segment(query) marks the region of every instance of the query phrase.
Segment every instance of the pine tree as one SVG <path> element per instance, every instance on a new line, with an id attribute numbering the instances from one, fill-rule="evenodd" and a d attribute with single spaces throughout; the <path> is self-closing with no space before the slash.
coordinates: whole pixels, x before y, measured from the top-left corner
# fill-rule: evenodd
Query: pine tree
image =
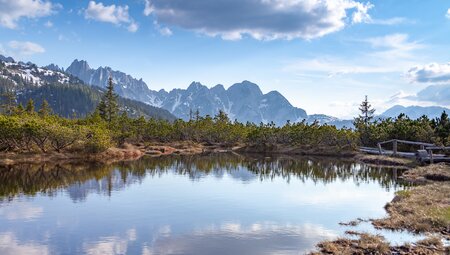
<path id="1" fill-rule="evenodd" d="M 15 109 L 15 113 L 19 115 L 23 113 L 24 113 L 25 110 L 22 104 L 20 103 Z"/>
<path id="2" fill-rule="evenodd" d="M 360 134 L 361 138 L 361 141 L 363 145 L 369 145 L 371 142 L 370 135 L 370 125 L 372 121 L 374 118 L 375 109 L 373 109 L 371 104 L 370 104 L 368 100 L 368 96 L 365 96 L 365 100 L 360 104 L 359 109 L 361 113 L 359 115 L 354 121 L 354 125 L 356 129 Z"/>
<path id="3" fill-rule="evenodd" d="M 35 112 L 35 110 L 34 101 L 30 98 L 27 103 L 25 110 L 27 113 L 31 114 Z"/>
<path id="4" fill-rule="evenodd" d="M 14 92 L 8 91 L 2 94 L 2 101 L 1 108 L 2 108 L 4 113 L 8 115 L 10 115 L 14 113 L 16 106 L 16 96 Z"/>
<path id="5" fill-rule="evenodd" d="M 198 108 L 195 112 L 195 120 L 198 121 L 200 120 L 200 112 Z"/>
<path id="6" fill-rule="evenodd" d="M 38 112 L 41 117 L 44 117 L 50 115 L 52 112 L 52 110 L 47 101 L 47 100 L 44 99 L 42 103 Z"/>
<path id="7" fill-rule="evenodd" d="M 218 113 L 214 118 L 216 122 L 226 123 L 230 123 L 230 119 L 229 119 L 227 114 L 222 110 L 220 109 Z"/>
<path id="8" fill-rule="evenodd" d="M 117 99 L 118 97 L 114 92 L 114 87 L 112 77 L 109 77 L 108 85 L 107 86 L 107 90 L 97 108 L 99 111 L 101 117 L 105 120 L 110 123 L 117 119 L 118 110 L 119 110 Z"/>
<path id="9" fill-rule="evenodd" d="M 193 117 L 193 113 L 192 108 L 190 108 L 189 115 L 189 121 L 192 121 Z"/>
<path id="10" fill-rule="evenodd" d="M 435 133 L 437 137 L 439 137 L 441 141 L 444 145 L 448 145 L 448 141 L 450 137 L 450 120 L 448 114 L 444 111 L 441 115 L 441 117 L 436 119 L 434 122 L 435 129 Z"/>
<path id="11" fill-rule="evenodd" d="M 361 112 L 362 113 L 358 116 L 367 127 L 374 117 L 375 109 L 373 109 L 371 105 L 368 101 L 368 97 L 366 94 L 365 99 L 361 104 L 359 108 L 359 109 Z"/>
<path id="12" fill-rule="evenodd" d="M 107 111 L 107 107 L 106 103 L 103 98 L 102 99 L 98 105 L 96 110 L 102 119 L 106 120 Z"/>

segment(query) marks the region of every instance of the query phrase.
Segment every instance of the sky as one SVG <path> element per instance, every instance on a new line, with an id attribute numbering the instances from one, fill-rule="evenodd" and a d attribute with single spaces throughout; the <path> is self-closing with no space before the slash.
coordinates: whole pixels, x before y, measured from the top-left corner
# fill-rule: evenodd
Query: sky
<path id="1" fill-rule="evenodd" d="M 220 84 L 226 87 L 244 80 L 249 80 L 259 85 L 264 93 L 277 89 L 295 106 L 305 109 L 309 114 L 322 113 L 342 118 L 349 118 L 357 114 L 359 104 L 367 94 L 379 114 L 394 104 L 411 105 L 439 105 L 448 107 L 447 101 L 419 100 L 418 93 L 431 85 L 450 85 L 450 1 L 444 0 L 255 0 L 97 0 L 93 1 L 77 0 L 0 0 L 0 53 L 24 61 L 30 61 L 42 66 L 52 63 L 67 68 L 74 59 L 86 60 L 91 67 L 108 66 L 144 80 L 153 90 L 189 87 L 190 82 L 197 81 L 209 87 Z"/>

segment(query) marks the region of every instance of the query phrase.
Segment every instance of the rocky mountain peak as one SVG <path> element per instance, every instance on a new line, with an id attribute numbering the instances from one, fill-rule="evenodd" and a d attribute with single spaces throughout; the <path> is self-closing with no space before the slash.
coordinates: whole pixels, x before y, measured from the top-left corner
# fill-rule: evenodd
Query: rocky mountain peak
<path id="1" fill-rule="evenodd" d="M 89 65 L 86 60 L 81 60 L 75 59 L 71 64 L 66 70 L 66 72 L 67 72 L 78 77 L 84 81 L 86 82 L 85 79 L 85 77 L 89 76 L 91 69 Z"/>
<path id="2" fill-rule="evenodd" d="M 196 91 L 208 89 L 207 87 L 203 85 L 199 82 L 192 82 L 187 89 L 187 91 Z"/>
<path id="3" fill-rule="evenodd" d="M 0 55 L 0 61 L 9 63 L 13 63 L 16 61 L 11 57 L 6 57 L 2 55 Z"/>
<path id="4" fill-rule="evenodd" d="M 260 96 L 263 94 L 259 86 L 254 83 L 247 81 L 242 81 L 244 82 L 233 84 L 228 90 L 229 92 L 234 93 L 239 93 L 243 94 L 256 95 Z"/>
<path id="5" fill-rule="evenodd" d="M 146 83 L 141 79 L 136 79 L 131 76 L 120 71 L 114 70 L 108 67 L 101 67 L 97 69 L 91 69 L 86 61 L 75 60 L 67 70 L 67 72 L 81 79 L 87 84 L 103 87 L 107 85 L 107 79 L 111 74 L 116 84 L 116 91 L 119 95 L 165 109 L 179 118 L 185 119 L 189 119 L 189 113 L 193 110 L 198 110 L 202 116 L 208 115 L 212 116 L 216 114 L 221 110 L 228 114 L 231 119 L 236 119 L 242 122 L 266 123 L 272 121 L 279 125 L 284 125 L 287 120 L 295 121 L 307 118 L 306 112 L 302 109 L 293 107 L 285 97 L 275 90 L 265 95 L 261 90 L 258 85 L 247 80 L 234 84 L 227 89 L 222 85 L 216 85 L 215 87 L 209 88 L 199 82 L 192 82 L 187 89 L 174 89 L 169 92 L 162 90 L 158 91 L 149 89 Z"/>
<path id="6" fill-rule="evenodd" d="M 48 65 L 43 68 L 45 68 L 49 70 L 60 72 L 64 72 L 64 70 L 61 66 L 60 68 L 59 66 L 52 63 L 53 64 Z"/>

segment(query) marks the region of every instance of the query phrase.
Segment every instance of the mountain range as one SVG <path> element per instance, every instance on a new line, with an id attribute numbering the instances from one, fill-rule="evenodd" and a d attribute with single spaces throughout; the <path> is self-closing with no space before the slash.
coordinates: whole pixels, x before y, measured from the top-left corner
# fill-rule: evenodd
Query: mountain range
<path id="1" fill-rule="evenodd" d="M 164 90 L 157 91 L 149 89 L 148 85 L 141 79 L 136 79 L 122 72 L 113 70 L 109 67 L 100 67 L 96 69 L 92 69 L 86 61 L 80 60 L 75 60 L 66 70 L 66 72 L 81 79 L 87 84 L 104 88 L 110 75 L 116 85 L 115 89 L 120 96 L 140 101 L 156 107 L 160 107 L 167 110 L 179 118 L 186 120 L 190 118 L 192 112 L 198 111 L 201 116 L 209 115 L 212 116 L 216 114 L 221 110 L 228 114 L 230 119 L 242 122 L 267 123 L 272 121 L 278 125 L 284 125 L 287 121 L 296 122 L 309 118 L 305 110 L 292 106 L 286 98 L 277 91 L 272 91 L 266 94 L 261 91 L 258 85 L 248 81 L 244 81 L 233 85 L 226 90 L 223 85 L 217 85 L 211 88 L 205 86 L 198 82 L 194 82 L 186 89 L 174 89 L 168 92 Z"/>
<path id="2" fill-rule="evenodd" d="M 429 106 L 425 107 L 421 106 L 409 106 L 407 107 L 399 105 L 396 105 L 383 112 L 380 117 L 389 117 L 393 118 L 398 117 L 401 113 L 406 114 L 409 118 L 413 119 L 417 119 L 425 115 L 426 116 L 431 119 L 437 118 L 441 116 L 441 114 L 445 111 L 450 114 L 450 109 L 444 107 L 434 106 Z"/>
<path id="3" fill-rule="evenodd" d="M 153 90 L 141 79 L 137 79 L 127 74 L 108 67 L 91 68 L 85 60 L 74 60 L 67 69 L 51 64 L 44 67 L 39 67 L 32 63 L 16 62 L 13 58 L 0 55 L 0 91 L 13 88 L 17 93 L 19 102 L 24 103 L 31 97 L 39 104 L 43 98 L 47 99 L 52 107 L 59 114 L 65 116 L 71 116 L 75 114 L 84 116 L 93 110 L 99 101 L 110 76 L 115 84 L 115 90 L 120 96 L 121 106 L 132 116 L 140 116 L 160 118 L 172 120 L 179 118 L 187 120 L 198 111 L 201 116 L 214 115 L 221 110 L 228 114 L 230 119 L 242 122 L 265 123 L 273 122 L 277 125 L 284 125 L 287 121 L 294 122 L 306 121 L 312 123 L 335 125 L 339 128 L 344 127 L 352 127 L 352 120 L 342 120 L 331 116 L 320 114 L 308 115 L 305 110 L 295 107 L 282 95 L 277 90 L 264 94 L 257 85 L 249 81 L 234 84 L 227 89 L 220 84 L 210 88 L 198 82 L 192 82 L 187 89 L 174 89 L 170 91 L 160 90 Z M 400 113 L 404 113 L 414 119 L 424 115 L 434 118 L 440 116 L 443 111 L 448 109 L 436 106 L 430 107 L 413 106 L 407 107 L 397 105 L 383 112 L 379 117 L 397 117 Z M 446 88 L 437 87 L 441 90 Z"/>
<path id="4" fill-rule="evenodd" d="M 80 116 L 85 116 L 93 111 L 99 102 L 104 92 L 102 88 L 94 86 L 87 86 L 82 80 L 63 71 L 63 69 L 55 65 L 50 65 L 46 67 L 39 67 L 32 63 L 16 62 L 12 57 L 5 57 L 0 55 L 0 95 L 9 90 L 15 92 L 18 103 L 25 105 L 29 99 L 33 99 L 38 109 L 44 98 L 46 99 L 55 113 L 65 117 Z M 135 117 L 142 116 L 149 118 L 175 120 L 176 118 L 167 111 L 129 98 L 119 97 L 119 105 L 122 110 Z"/>

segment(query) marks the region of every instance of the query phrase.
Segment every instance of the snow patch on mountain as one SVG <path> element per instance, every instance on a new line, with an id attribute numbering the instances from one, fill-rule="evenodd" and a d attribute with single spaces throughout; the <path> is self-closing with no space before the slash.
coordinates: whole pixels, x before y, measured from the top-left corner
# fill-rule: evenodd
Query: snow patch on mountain
<path id="1" fill-rule="evenodd" d="M 0 61 L 4 67 L 1 70 L 2 77 L 7 77 L 8 79 L 13 81 L 17 84 L 13 77 L 19 77 L 27 83 L 31 84 L 35 86 L 41 86 L 47 84 L 56 82 L 66 84 L 72 81 L 80 82 L 72 77 L 60 71 L 51 70 L 45 67 L 39 67 L 32 63 L 15 62 L 12 58 L 7 58 L 0 55 Z"/>

